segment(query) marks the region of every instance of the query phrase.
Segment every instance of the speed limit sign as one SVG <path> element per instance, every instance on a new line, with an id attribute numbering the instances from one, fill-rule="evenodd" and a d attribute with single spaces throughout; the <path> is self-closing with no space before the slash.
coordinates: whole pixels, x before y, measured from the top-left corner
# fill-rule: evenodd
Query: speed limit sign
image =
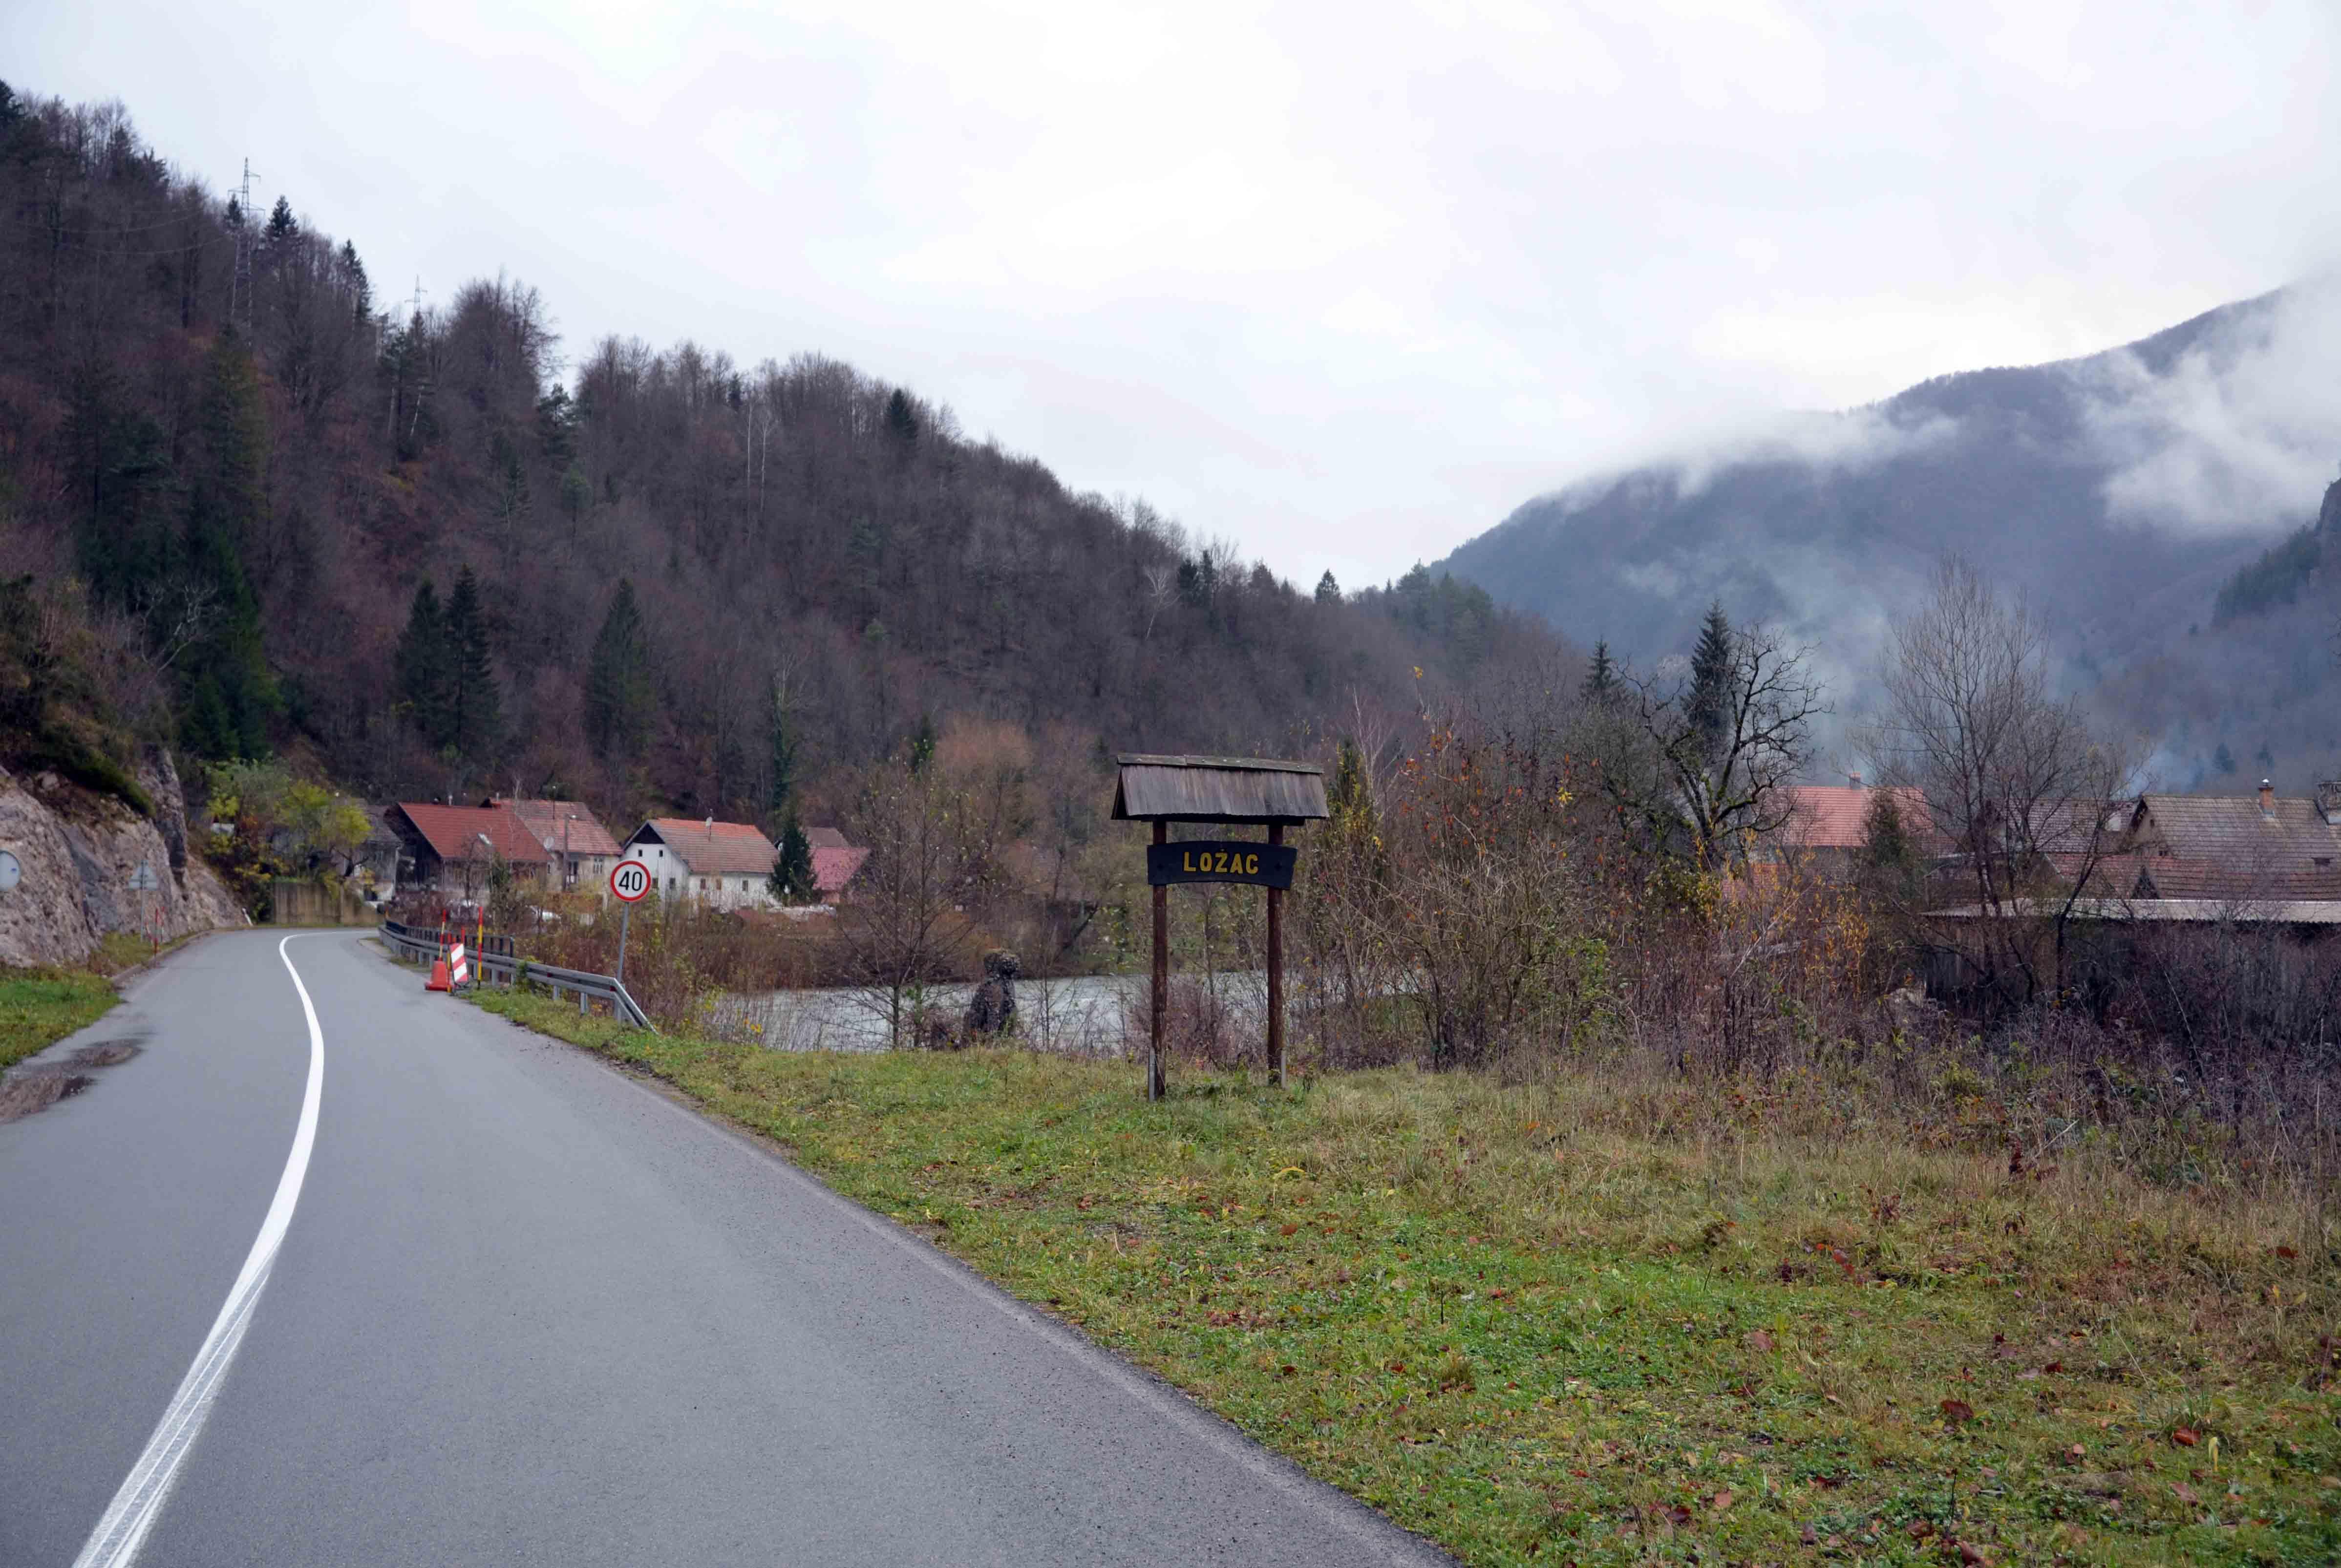
<path id="1" fill-rule="evenodd" d="M 613 868 L 611 875 L 611 889 L 616 898 L 629 904 L 643 898 L 650 889 L 651 878 L 648 866 L 638 858 L 620 861 Z"/>

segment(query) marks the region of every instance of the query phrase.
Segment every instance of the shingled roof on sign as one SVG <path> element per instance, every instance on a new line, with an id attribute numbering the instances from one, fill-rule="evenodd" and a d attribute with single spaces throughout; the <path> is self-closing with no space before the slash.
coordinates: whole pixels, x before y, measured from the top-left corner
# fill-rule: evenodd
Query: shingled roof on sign
<path id="1" fill-rule="evenodd" d="M 1120 771 L 1112 813 L 1114 820 L 1253 823 L 1295 823 L 1328 818 L 1330 814 L 1321 769 L 1317 765 L 1265 759 L 1126 754 L 1119 756 Z"/>

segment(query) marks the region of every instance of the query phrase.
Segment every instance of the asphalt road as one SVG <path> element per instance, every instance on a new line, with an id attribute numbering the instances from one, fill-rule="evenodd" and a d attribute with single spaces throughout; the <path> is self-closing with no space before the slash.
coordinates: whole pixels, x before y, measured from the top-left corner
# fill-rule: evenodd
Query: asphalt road
<path id="1" fill-rule="evenodd" d="M 144 1052 L 46 1111 L 0 1128 L 0 1566 L 129 1561 L 85 1550 L 142 1456 L 155 1506 L 134 1558 L 144 1564 L 1172 1563 L 1374 1564 L 1448 1561 L 1132 1369 L 765 1152 L 585 1055 L 435 996 L 352 934 L 294 936 L 253 933 L 207 938 L 140 978 L 113 1016 L 56 1048 L 137 1037 Z M 323 1084 L 305 1174 L 229 1360 L 219 1356 L 224 1312 L 284 1186 L 314 1056 L 294 970 L 315 1005 Z M 215 1381 L 174 1409 L 176 1443 L 149 1445 L 207 1344 Z"/>

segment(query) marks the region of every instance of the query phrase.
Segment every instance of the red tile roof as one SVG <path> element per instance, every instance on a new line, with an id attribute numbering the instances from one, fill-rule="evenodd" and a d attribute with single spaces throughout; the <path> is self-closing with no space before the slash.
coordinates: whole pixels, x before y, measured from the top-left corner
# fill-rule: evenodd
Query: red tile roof
<path id="1" fill-rule="evenodd" d="M 619 851 L 615 840 L 588 808 L 578 802 L 549 799 L 492 799 L 484 804 L 509 809 L 527 825 L 549 852 L 558 854 L 564 849 L 563 822 L 566 818 L 565 851 L 572 856 L 615 857 Z"/>
<path id="2" fill-rule="evenodd" d="M 1876 790 L 1861 787 L 1832 786 L 1791 786 L 1788 790 L 1791 817 L 1782 830 L 1784 839 L 1796 848 L 1809 849 L 1849 849 L 1861 848 L 1866 842 L 1865 817 Z M 1893 789 L 1906 834 L 1922 843 L 1934 837 L 1924 793 L 1914 789 Z"/>
<path id="3" fill-rule="evenodd" d="M 441 860 L 461 863 L 481 856 L 500 857 L 510 863 L 544 866 L 551 860 L 537 838 L 513 811 L 504 807 L 455 807 L 403 801 L 393 808 Z M 489 841 L 484 847 L 478 842 L 481 834 Z"/>
<path id="4" fill-rule="evenodd" d="M 822 895 L 832 898 L 844 890 L 871 852 L 867 848 L 820 845 L 811 849 L 816 887 Z"/>
<path id="5" fill-rule="evenodd" d="M 643 841 L 646 835 L 663 845 L 683 860 L 692 875 L 712 876 L 751 874 L 769 878 L 778 853 L 774 846 L 753 825 L 679 819 L 650 819 L 627 842 Z"/>

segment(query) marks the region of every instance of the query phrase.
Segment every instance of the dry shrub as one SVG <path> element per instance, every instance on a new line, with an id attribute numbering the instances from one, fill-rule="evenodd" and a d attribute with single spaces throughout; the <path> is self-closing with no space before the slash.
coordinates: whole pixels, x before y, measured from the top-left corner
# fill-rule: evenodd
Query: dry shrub
<path id="1" fill-rule="evenodd" d="M 1483 1066 L 1513 1081 L 1599 1087 L 1596 1121 L 1638 1138 L 1738 1139 L 1751 1131 L 1826 1146 L 1879 1139 L 2017 1164 L 2027 1181 L 2050 1166 L 2118 1169 L 2150 1184 L 2324 1204 L 2341 1171 L 2341 942 L 2317 945 L 2231 926 L 2196 930 L 2101 931 L 2076 941 L 2068 992 L 2020 1011 L 1965 1015 L 1881 984 L 1920 956 L 1876 929 L 1863 889 L 1789 857 L 1758 855 L 1727 875 L 1639 849 L 1568 764 L 1509 741 L 1434 728 L 1375 802 L 1336 782 L 1334 819 L 1312 836 L 1294 905 L 1295 1020 L 1322 1067 Z"/>
<path id="2" fill-rule="evenodd" d="M 1173 1059 L 1223 1068 L 1264 1061 L 1263 1000 L 1251 976 L 1201 977 L 1173 973 L 1167 987 L 1164 1025 L 1164 1050 Z M 1146 1053 L 1151 1032 L 1151 985 L 1133 987 L 1123 1008 L 1123 1054 L 1135 1057 Z"/>

